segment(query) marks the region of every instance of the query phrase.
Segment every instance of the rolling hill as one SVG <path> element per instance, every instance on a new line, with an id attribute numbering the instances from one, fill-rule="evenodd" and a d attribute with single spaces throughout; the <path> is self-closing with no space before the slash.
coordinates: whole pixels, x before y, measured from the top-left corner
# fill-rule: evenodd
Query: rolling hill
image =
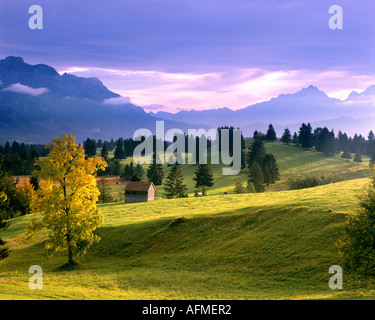
<path id="1" fill-rule="evenodd" d="M 12 251 L 8 258 L 0 262 L 0 299 L 133 299 L 374 299 L 375 292 L 370 285 L 347 282 L 344 275 L 344 289 L 335 291 L 328 288 L 329 266 L 340 263 L 335 244 L 344 229 L 347 215 L 355 210 L 357 193 L 368 181 L 365 172 L 368 162 L 357 164 L 336 157 L 327 158 L 317 153 L 278 143 L 270 143 L 265 145 L 268 152 L 273 152 L 280 163 L 281 176 L 280 189 L 287 178 L 297 172 L 302 175 L 319 174 L 335 170 L 349 180 L 317 187 L 299 190 L 268 191 L 260 194 L 222 194 L 223 189 L 231 189 L 233 181 L 216 179 L 217 184 L 207 197 L 199 198 L 192 197 L 172 200 L 158 199 L 153 202 L 133 204 L 116 203 L 99 205 L 104 215 L 104 225 L 97 231 L 102 240 L 91 248 L 86 256 L 80 258 L 81 267 L 73 271 L 62 270 L 58 267 L 66 262 L 66 256 L 58 254 L 50 260 L 43 256 L 43 233 L 30 241 L 25 239 L 23 227 L 35 217 L 27 216 L 12 219 L 10 228 L 1 234 Z M 28 268 L 32 265 L 41 265 L 44 273 L 43 290 L 31 291 L 28 287 Z M 192 167 L 184 166 L 186 180 L 191 180 Z"/>
<path id="2" fill-rule="evenodd" d="M 266 151 L 274 155 L 277 160 L 281 175 L 281 179 L 273 185 L 269 187 L 267 191 L 284 191 L 289 189 L 287 181 L 289 177 L 308 176 L 314 176 L 319 177 L 323 175 L 330 176 L 336 176 L 339 181 L 356 179 L 368 177 L 368 164 L 369 158 L 364 155 L 362 164 L 340 158 L 340 154 L 330 157 L 314 151 L 308 150 L 292 145 L 287 145 L 277 142 L 265 143 Z M 228 176 L 222 176 L 222 170 L 223 164 L 211 165 L 215 182 L 214 186 L 209 190 L 209 195 L 218 195 L 223 193 L 234 194 L 234 185 L 238 180 L 246 184 L 248 177 L 248 169 L 242 169 L 238 175 Z M 185 178 L 185 182 L 188 188 L 188 193 L 192 196 L 195 190 L 192 178 L 196 169 L 195 165 L 184 164 L 180 167 Z M 116 198 L 118 193 L 123 191 L 123 185 L 112 186 L 113 194 Z M 163 192 L 163 186 L 159 186 L 157 192 L 157 196 L 161 196 Z M 165 163 L 164 167 L 166 177 L 170 169 Z M 121 160 L 123 164 L 130 163 L 132 159 Z M 252 140 L 246 138 L 247 148 Z M 210 163 L 210 153 L 208 153 L 208 163 Z"/>

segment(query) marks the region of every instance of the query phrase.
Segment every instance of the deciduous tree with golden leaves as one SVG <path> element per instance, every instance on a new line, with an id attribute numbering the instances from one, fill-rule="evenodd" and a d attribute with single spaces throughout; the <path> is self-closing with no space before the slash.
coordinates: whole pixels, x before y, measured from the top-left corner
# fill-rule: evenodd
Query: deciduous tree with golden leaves
<path id="1" fill-rule="evenodd" d="M 75 138 L 72 134 L 64 136 L 53 139 L 52 144 L 45 147 L 51 150 L 47 157 L 37 161 L 36 165 L 40 165 L 40 170 L 33 172 L 40 180 L 40 188 L 32 194 L 31 205 L 31 211 L 36 215 L 41 215 L 41 219 L 35 219 L 26 229 L 29 238 L 45 227 L 49 232 L 45 245 L 47 254 L 52 255 L 53 252 L 68 251 L 68 265 L 76 265 L 75 257 L 83 255 L 92 243 L 101 240 L 94 232 L 103 222 L 103 216 L 96 205 L 99 194 L 94 174 L 100 169 L 104 170 L 107 164 L 103 158 L 99 157 L 85 158 L 84 149 L 76 143 Z"/>
<path id="2" fill-rule="evenodd" d="M 1 248 L 5 245 L 5 241 L 3 241 L 0 237 L 0 260 L 4 259 L 9 256 L 8 249 L 6 248 Z M 0 213 L 0 231 L 6 230 L 5 229 L 8 227 L 9 223 L 5 221 L 4 223 L 3 218 L 1 212 Z M 2 203 L 6 202 L 7 198 L 7 196 L 4 192 L 0 192 L 0 203 Z"/>

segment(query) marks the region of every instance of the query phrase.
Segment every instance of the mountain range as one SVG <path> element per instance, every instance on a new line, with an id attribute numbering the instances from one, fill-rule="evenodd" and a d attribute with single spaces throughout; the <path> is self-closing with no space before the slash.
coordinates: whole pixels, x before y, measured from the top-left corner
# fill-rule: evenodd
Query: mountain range
<path id="1" fill-rule="evenodd" d="M 136 129 L 145 128 L 155 132 L 155 121 L 162 120 L 147 113 L 140 107 L 134 105 L 107 89 L 98 78 L 84 78 L 65 73 L 61 75 L 53 68 L 45 64 L 32 65 L 25 63 L 23 58 L 10 56 L 0 61 L 0 143 L 13 140 L 31 143 L 45 143 L 50 142 L 52 138 L 71 132 L 75 134 L 77 141 L 81 142 L 88 137 L 96 139 L 104 139 L 132 137 Z M 181 123 L 168 119 L 165 123 L 165 129 L 178 128 L 185 131 L 189 128 L 196 128 L 190 124 Z"/>
<path id="2" fill-rule="evenodd" d="M 199 122 L 208 126 L 231 125 L 241 128 L 245 136 L 251 136 L 254 130 L 266 131 L 271 122 L 280 137 L 287 126 L 292 131 L 298 132 L 302 122 L 310 122 L 313 128 L 326 126 L 330 129 L 334 129 L 337 133 L 340 130 L 350 135 L 358 134 L 367 135 L 370 130 L 375 130 L 375 85 L 360 93 L 353 91 L 344 102 L 338 99 L 330 98 L 326 93 L 311 85 L 293 94 L 281 94 L 277 97 L 270 100 L 252 105 L 236 111 L 227 108 L 199 111 L 180 111 L 174 114 L 160 111 L 152 115 L 164 119 L 194 123 Z"/>
<path id="3" fill-rule="evenodd" d="M 166 112 L 146 113 L 144 109 L 129 102 L 129 100 L 111 91 L 97 78 L 85 78 L 66 73 L 60 75 L 53 67 L 43 64 L 32 65 L 25 63 L 24 58 L 11 56 L 0 60 L 0 143 L 14 140 L 29 143 L 47 143 L 53 138 L 72 131 L 80 142 L 87 138 L 104 139 L 132 137 L 136 129 L 145 128 L 155 132 L 155 121 L 165 120 L 165 130 L 177 128 L 187 132 L 187 129 L 210 128 L 226 125 L 241 128 L 245 136 L 251 136 L 254 130 L 266 131 L 269 124 L 273 124 L 279 137 L 287 126 L 292 132 L 297 131 L 302 122 L 310 122 L 313 127 L 325 126 L 336 131 L 340 130 L 349 134 L 359 133 L 365 135 L 371 130 L 375 130 L 375 85 L 360 93 L 354 91 L 343 101 L 329 97 L 316 87 L 310 86 L 292 94 L 282 94 L 268 101 L 258 103 L 236 111 L 226 108 L 197 111 L 181 111 L 175 114 Z"/>

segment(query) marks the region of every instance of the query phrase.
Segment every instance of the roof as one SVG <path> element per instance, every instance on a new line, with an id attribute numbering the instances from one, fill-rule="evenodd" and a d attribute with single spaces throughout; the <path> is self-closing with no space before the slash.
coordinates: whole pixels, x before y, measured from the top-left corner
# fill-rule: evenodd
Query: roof
<path id="1" fill-rule="evenodd" d="M 152 182 L 136 182 L 130 181 L 132 182 L 128 182 L 125 188 L 125 191 L 145 192 L 149 192 L 148 191 L 151 186 L 154 186 Z"/>

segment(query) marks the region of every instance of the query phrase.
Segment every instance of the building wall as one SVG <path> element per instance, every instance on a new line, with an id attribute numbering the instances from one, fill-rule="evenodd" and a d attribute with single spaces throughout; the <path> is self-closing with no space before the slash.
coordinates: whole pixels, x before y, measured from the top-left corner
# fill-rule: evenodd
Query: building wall
<path id="1" fill-rule="evenodd" d="M 129 203 L 136 202 L 148 202 L 148 194 L 145 192 L 125 192 L 125 202 Z"/>
<path id="2" fill-rule="evenodd" d="M 151 186 L 148 193 L 148 201 L 154 201 L 155 199 L 155 191 L 154 187 Z"/>
<path id="3" fill-rule="evenodd" d="M 145 202 L 154 201 L 155 199 L 155 189 L 152 185 L 147 192 L 141 192 L 129 191 L 125 191 L 125 202 L 131 203 L 138 202 Z"/>

